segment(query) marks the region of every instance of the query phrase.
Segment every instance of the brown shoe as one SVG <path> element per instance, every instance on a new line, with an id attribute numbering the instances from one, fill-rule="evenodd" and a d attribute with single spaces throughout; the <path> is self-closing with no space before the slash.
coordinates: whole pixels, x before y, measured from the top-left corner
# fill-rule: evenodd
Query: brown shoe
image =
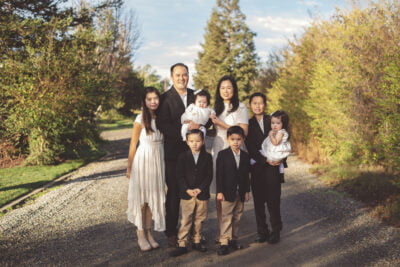
<path id="1" fill-rule="evenodd" d="M 175 236 L 169 236 L 168 239 L 168 246 L 171 247 L 176 247 L 177 245 L 177 237 Z"/>

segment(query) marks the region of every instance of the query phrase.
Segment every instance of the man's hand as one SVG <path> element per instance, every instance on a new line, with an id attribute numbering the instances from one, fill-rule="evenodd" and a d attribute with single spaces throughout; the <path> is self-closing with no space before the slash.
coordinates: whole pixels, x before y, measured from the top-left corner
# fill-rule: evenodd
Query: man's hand
<path id="1" fill-rule="evenodd" d="M 199 124 L 194 123 L 196 122 L 191 121 L 190 120 L 188 129 L 190 130 L 195 129 L 199 129 L 201 125 Z"/>

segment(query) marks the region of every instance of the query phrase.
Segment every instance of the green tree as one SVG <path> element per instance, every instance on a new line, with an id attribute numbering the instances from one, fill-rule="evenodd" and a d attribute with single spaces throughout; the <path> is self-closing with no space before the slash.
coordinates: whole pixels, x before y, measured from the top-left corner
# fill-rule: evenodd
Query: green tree
<path id="1" fill-rule="evenodd" d="M 118 33 L 102 35 L 97 34 L 96 17 L 104 9 L 116 7 L 122 1 L 108 1 L 100 6 L 92 8 L 82 5 L 79 10 L 71 8 L 59 10 L 57 5 L 62 1 L 21 1 L 2 2 L 0 9 L 1 15 L 0 39 L 2 43 L 0 62 L 1 101 L 0 112 L 0 147 L 4 144 L 15 147 L 19 153 L 27 154 L 26 164 L 51 164 L 66 158 L 78 155 L 80 150 L 85 147 L 95 147 L 99 138 L 95 118 L 98 108 L 122 93 L 115 88 L 118 71 L 122 65 L 132 68 L 129 61 L 130 51 L 124 46 L 126 42 L 123 27 L 117 27 Z M 112 58 L 112 65 L 106 65 L 107 59 Z"/>
<path id="2" fill-rule="evenodd" d="M 194 77 L 195 86 L 198 88 L 206 89 L 213 94 L 216 88 L 218 80 L 224 75 L 230 75 L 234 76 L 238 83 L 240 98 L 243 99 L 247 97 L 252 88 L 252 84 L 256 76 L 257 72 L 258 58 L 255 51 L 255 47 L 253 39 L 256 34 L 249 29 L 245 22 L 246 16 L 240 11 L 239 0 L 217 0 L 217 3 L 213 10 L 204 35 L 204 42 L 202 45 L 202 51 L 198 53 L 198 58 L 195 63 L 197 73 Z"/>

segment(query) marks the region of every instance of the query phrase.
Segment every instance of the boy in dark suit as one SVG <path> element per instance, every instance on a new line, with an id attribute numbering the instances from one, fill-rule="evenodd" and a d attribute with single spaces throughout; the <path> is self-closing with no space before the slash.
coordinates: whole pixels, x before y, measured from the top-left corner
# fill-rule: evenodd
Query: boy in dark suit
<path id="1" fill-rule="evenodd" d="M 240 249 L 243 247 L 237 243 L 239 222 L 244 209 L 244 201 L 249 201 L 249 193 L 250 189 L 249 174 L 250 159 L 248 154 L 240 148 L 244 141 L 245 137 L 243 129 L 239 126 L 233 126 L 227 129 L 227 140 L 230 148 L 222 150 L 218 153 L 216 166 L 217 201 L 221 201 L 222 213 L 220 226 L 220 237 L 219 239 L 220 245 L 217 251 L 218 255 L 225 255 L 229 253 L 229 248 L 234 249 Z"/>
<path id="2" fill-rule="evenodd" d="M 186 137 L 187 146 L 191 149 L 181 153 L 178 157 L 176 172 L 176 176 L 178 180 L 181 211 L 181 225 L 178 234 L 178 247 L 169 254 L 174 257 L 182 255 L 188 252 L 187 245 L 190 233 L 192 228 L 192 235 L 193 241 L 192 248 L 201 252 L 207 251 L 207 248 L 201 243 L 202 233 L 202 224 L 207 217 L 208 201 L 210 197 L 209 188 L 212 180 L 213 172 L 213 167 L 212 156 L 203 149 L 204 141 L 204 135 L 202 131 L 198 129 L 192 129 L 187 132 Z"/>

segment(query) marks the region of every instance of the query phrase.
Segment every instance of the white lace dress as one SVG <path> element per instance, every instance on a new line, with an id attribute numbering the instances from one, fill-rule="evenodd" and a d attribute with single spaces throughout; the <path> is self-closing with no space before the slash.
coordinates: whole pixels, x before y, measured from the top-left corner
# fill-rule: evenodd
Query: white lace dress
<path id="1" fill-rule="evenodd" d="M 134 157 L 131 176 L 129 183 L 127 216 L 129 221 L 135 225 L 139 230 L 143 230 L 143 223 L 141 209 L 144 203 L 148 203 L 152 213 L 152 218 L 154 221 L 154 231 L 165 231 L 165 197 L 166 193 L 165 178 L 163 136 L 156 126 L 154 118 L 151 122 L 151 128 L 156 131 L 147 135 L 144 126 L 140 133 L 139 144 Z M 136 117 L 135 122 L 143 125 L 142 120 L 142 113 Z"/>
<path id="2" fill-rule="evenodd" d="M 276 145 L 276 146 L 272 144 L 270 139 L 269 136 L 263 141 L 262 145 L 262 149 L 261 153 L 270 161 L 274 162 L 279 161 L 289 156 L 289 155 L 291 151 L 291 145 L 289 141 L 288 140 L 289 135 L 285 129 L 280 129 L 282 130 L 277 131 L 283 133 L 283 136 L 281 141 L 280 144 Z"/>
<path id="3" fill-rule="evenodd" d="M 249 122 L 248 112 L 247 108 L 244 104 L 240 102 L 237 110 L 233 112 L 229 113 L 228 112 L 231 108 L 230 104 L 224 103 L 225 106 L 224 111 L 217 117 L 230 126 L 233 126 L 239 124 L 248 124 Z M 213 142 L 212 148 L 212 152 L 214 164 L 214 177 L 211 184 L 210 188 L 213 193 L 216 188 L 216 181 L 215 177 L 216 169 L 216 159 L 219 152 L 220 151 L 228 147 L 227 138 L 227 129 L 221 128 L 223 127 L 216 125 L 216 135 Z M 245 148 L 243 143 L 242 149 Z"/>

